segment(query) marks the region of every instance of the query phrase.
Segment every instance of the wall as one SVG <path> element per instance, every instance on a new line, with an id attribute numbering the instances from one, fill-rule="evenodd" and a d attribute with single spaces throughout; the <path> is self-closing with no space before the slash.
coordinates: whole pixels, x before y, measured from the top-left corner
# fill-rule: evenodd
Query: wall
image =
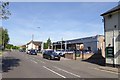
<path id="1" fill-rule="evenodd" d="M 33 49 L 37 49 L 37 51 L 39 47 L 31 43 L 25 46 L 27 47 L 26 50 Z"/>
<path id="2" fill-rule="evenodd" d="M 104 36 L 100 36 L 98 37 L 98 41 L 97 48 L 100 49 L 101 49 L 102 56 L 105 58 L 105 45 L 104 38 L 105 40 Z"/>
<path id="3" fill-rule="evenodd" d="M 105 47 L 108 47 L 109 44 L 112 44 L 110 45 L 115 47 L 114 51 L 115 49 L 114 56 L 115 54 L 115 58 L 114 61 L 115 59 L 115 64 L 120 64 L 120 62 L 118 62 L 118 58 L 120 55 L 119 54 L 119 50 L 120 50 L 118 46 L 119 41 L 117 40 L 119 35 L 118 28 L 119 27 L 118 22 L 118 12 L 114 12 L 113 14 L 112 12 L 112 17 L 110 18 L 109 19 L 108 15 L 106 15 L 104 16 L 105 20 L 105 40 L 106 44 L 105 42 Z M 113 59 L 109 58 L 106 58 L 106 63 L 111 64 L 113 64 Z M 115 46 L 113 43 L 113 35 L 115 40 Z M 113 27 L 116 25 L 116 28 Z M 120 13 L 119 14 L 120 16 Z"/>
<path id="4" fill-rule="evenodd" d="M 84 44 L 84 49 L 88 49 L 88 47 L 91 47 L 92 52 L 97 53 L 97 41 L 92 41 L 90 42 L 86 42 L 82 43 Z"/>

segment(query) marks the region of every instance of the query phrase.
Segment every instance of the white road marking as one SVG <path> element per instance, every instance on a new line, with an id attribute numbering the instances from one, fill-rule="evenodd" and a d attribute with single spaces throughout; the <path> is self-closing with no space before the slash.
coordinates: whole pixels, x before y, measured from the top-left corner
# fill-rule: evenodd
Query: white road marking
<path id="1" fill-rule="evenodd" d="M 42 62 L 41 63 L 47 64 L 45 62 L 32 57 L 29 58 Z"/>
<path id="2" fill-rule="evenodd" d="M 36 60 L 42 63 L 47 64 L 45 62 L 37 59 Z"/>
<path id="3" fill-rule="evenodd" d="M 33 62 L 37 64 L 37 62 L 33 60 L 30 60 Z"/>
<path id="4" fill-rule="evenodd" d="M 57 67 L 56 66 L 52 66 L 55 68 L 62 71 L 72 75 L 80 78 L 80 76 L 78 75 L 65 70 Z"/>
<path id="5" fill-rule="evenodd" d="M 98 69 L 99 68 L 93 68 L 100 71 L 108 72 L 111 73 L 118 74 L 118 73 L 110 71 Z"/>
<path id="6" fill-rule="evenodd" d="M 42 67 L 54 73 L 55 74 L 56 74 L 61 77 L 63 78 L 67 78 L 66 77 L 50 69 L 45 66 Z"/>
<path id="7" fill-rule="evenodd" d="M 41 61 L 39 62 L 41 62 L 45 64 L 47 64 L 45 62 Z"/>

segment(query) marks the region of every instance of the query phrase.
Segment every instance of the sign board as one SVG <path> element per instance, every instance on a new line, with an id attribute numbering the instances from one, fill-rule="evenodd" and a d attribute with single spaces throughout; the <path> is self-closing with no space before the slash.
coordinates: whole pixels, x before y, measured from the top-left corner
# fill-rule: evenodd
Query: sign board
<path id="1" fill-rule="evenodd" d="M 114 58 L 114 47 L 106 47 L 106 57 L 109 58 Z"/>

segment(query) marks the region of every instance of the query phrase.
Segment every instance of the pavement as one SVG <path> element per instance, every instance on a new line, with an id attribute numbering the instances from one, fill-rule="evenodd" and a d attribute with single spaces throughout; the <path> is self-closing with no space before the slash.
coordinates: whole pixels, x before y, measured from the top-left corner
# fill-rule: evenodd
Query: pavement
<path id="1" fill-rule="evenodd" d="M 99 69 L 103 70 L 110 71 L 114 72 L 119 73 L 118 68 L 111 67 L 105 66 L 104 67 L 100 66 Z"/>
<path id="2" fill-rule="evenodd" d="M 23 52 L 13 51 L 11 52 L 6 52 L 3 54 L 2 65 L 2 77 L 5 78 L 118 78 L 118 73 L 116 72 L 108 71 L 100 69 L 98 68 L 101 67 L 101 66 L 78 60 L 74 60 L 63 58 L 62 57 L 60 61 L 54 60 L 43 59 L 41 54 L 35 55 L 29 55 Z"/>

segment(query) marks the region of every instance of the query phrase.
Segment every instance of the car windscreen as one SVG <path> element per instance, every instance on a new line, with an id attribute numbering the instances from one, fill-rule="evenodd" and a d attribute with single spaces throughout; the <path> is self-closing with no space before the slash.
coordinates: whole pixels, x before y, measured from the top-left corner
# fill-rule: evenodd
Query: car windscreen
<path id="1" fill-rule="evenodd" d="M 57 55 L 57 53 L 55 52 L 53 52 L 51 53 Z"/>
<path id="2" fill-rule="evenodd" d="M 31 50 L 31 52 L 35 52 L 35 50 Z"/>

